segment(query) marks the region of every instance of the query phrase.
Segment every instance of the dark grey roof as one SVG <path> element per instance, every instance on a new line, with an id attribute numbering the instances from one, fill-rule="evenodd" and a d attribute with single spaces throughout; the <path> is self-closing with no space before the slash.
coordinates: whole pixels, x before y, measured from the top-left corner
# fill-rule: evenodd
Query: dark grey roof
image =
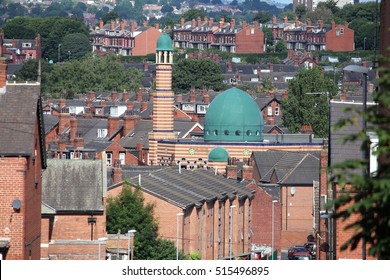
<path id="1" fill-rule="evenodd" d="M 5 155 L 10 154 L 31 155 L 34 144 L 34 134 L 37 118 L 39 97 L 40 95 L 40 84 L 34 84 L 7 84 L 5 93 L 0 93 L 0 153 Z"/>
<path id="2" fill-rule="evenodd" d="M 331 100 L 331 110 L 330 119 L 332 128 L 339 120 L 345 119 L 352 120 L 354 124 L 345 126 L 343 129 L 331 129 L 330 144 L 330 162 L 331 164 L 343 162 L 347 160 L 362 159 L 362 154 L 361 149 L 362 141 L 358 139 L 353 142 L 347 141 L 349 142 L 344 143 L 343 138 L 347 137 L 345 136 L 357 135 L 362 128 L 362 119 L 360 113 L 362 109 L 362 103 L 348 102 L 341 102 Z M 350 111 L 346 112 L 347 107 L 355 111 L 355 112 Z"/>
<path id="3" fill-rule="evenodd" d="M 182 169 L 180 174 L 177 166 L 172 167 L 161 167 L 160 169 L 141 175 L 141 184 L 142 190 L 184 209 L 197 205 L 199 206 L 208 201 L 233 197 L 237 194 L 240 199 L 251 198 L 253 197 L 252 191 L 246 188 L 246 184 L 217 175 L 212 170 L 200 169 L 190 170 Z M 132 184 L 138 185 L 139 181 L 138 175 L 129 179 Z"/>
<path id="4" fill-rule="evenodd" d="M 99 153 L 103 151 L 109 146 L 113 143 L 113 142 L 105 140 L 93 140 L 84 145 L 85 150 L 86 149 L 90 149 L 94 150 L 98 153 Z"/>
<path id="5" fill-rule="evenodd" d="M 87 143 L 93 140 L 97 140 L 97 130 L 100 129 L 106 129 L 108 128 L 107 123 L 107 119 L 90 119 L 78 118 L 78 125 L 77 132 L 79 136 L 84 138 L 84 143 Z"/>
<path id="6" fill-rule="evenodd" d="M 49 133 L 51 131 L 58 125 L 59 121 L 59 120 L 58 116 L 53 115 L 49 115 L 45 114 L 44 116 L 44 120 L 45 134 Z"/>
<path id="7" fill-rule="evenodd" d="M 118 141 L 120 145 L 126 148 L 135 148 L 138 143 L 142 143 L 146 148 L 149 147 L 148 133 L 153 130 L 153 120 L 141 120 L 137 124 L 135 128 L 129 134 Z M 178 133 L 180 139 L 182 137 L 196 124 L 196 122 L 180 120 L 174 120 L 174 131 Z"/>
<path id="8" fill-rule="evenodd" d="M 282 185 L 312 185 L 314 180 L 319 181 L 320 168 L 319 167 L 319 158 L 320 152 L 297 152 L 275 151 L 268 151 L 264 152 L 254 152 L 253 154 L 258 171 L 261 177 L 260 182 L 269 183 L 274 173 L 278 179 L 278 183 Z"/>
<path id="9" fill-rule="evenodd" d="M 7 64 L 7 75 L 12 75 L 14 74 L 23 67 L 23 64 Z"/>
<path id="10" fill-rule="evenodd" d="M 78 212 L 99 211 L 103 211 L 103 178 L 102 161 L 98 160 L 72 160 L 50 159 L 47 164 L 47 168 L 43 174 L 42 179 L 42 201 L 49 206 L 58 212 L 65 211 Z"/>

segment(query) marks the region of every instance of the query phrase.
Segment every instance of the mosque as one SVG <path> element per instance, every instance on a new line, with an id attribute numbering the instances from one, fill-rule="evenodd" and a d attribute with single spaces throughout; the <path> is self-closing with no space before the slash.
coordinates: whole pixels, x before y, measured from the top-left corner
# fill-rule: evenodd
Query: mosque
<path id="1" fill-rule="evenodd" d="M 194 168 L 207 166 L 217 169 L 219 173 L 224 173 L 229 160 L 249 162 L 252 152 L 263 151 L 319 151 L 323 149 L 323 139 L 315 139 L 312 135 L 302 134 L 287 134 L 279 135 L 263 133 L 264 121 L 258 105 L 250 95 L 240 89 L 233 87 L 219 94 L 209 105 L 205 118 L 203 139 L 179 139 L 173 129 L 174 117 L 174 94 L 172 87 L 173 50 L 171 38 L 164 32 L 157 41 L 156 58 L 156 90 L 153 97 L 153 131 L 149 133 L 149 165 L 178 165 L 188 168 Z"/>

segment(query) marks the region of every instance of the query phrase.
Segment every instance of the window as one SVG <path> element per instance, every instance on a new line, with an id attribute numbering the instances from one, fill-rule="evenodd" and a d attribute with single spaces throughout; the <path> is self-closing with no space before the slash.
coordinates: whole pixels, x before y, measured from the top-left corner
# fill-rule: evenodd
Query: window
<path id="1" fill-rule="evenodd" d="M 340 34 L 344 34 L 344 28 L 340 28 Z"/>
<path id="2" fill-rule="evenodd" d="M 247 136 L 251 136 L 252 132 L 253 131 L 249 130 L 246 132 Z"/>
<path id="3" fill-rule="evenodd" d="M 251 28 L 250 33 L 252 34 L 256 33 L 255 32 L 254 28 Z"/>
<path id="4" fill-rule="evenodd" d="M 267 114 L 268 116 L 272 116 L 272 107 L 270 106 L 268 107 L 267 108 Z"/>
<path id="5" fill-rule="evenodd" d="M 106 164 L 109 166 L 113 165 L 112 164 L 112 154 L 111 152 L 107 152 L 106 155 Z"/>
<path id="6" fill-rule="evenodd" d="M 103 138 L 107 136 L 107 129 L 97 129 L 97 138 Z"/>
<path id="7" fill-rule="evenodd" d="M 22 47 L 25 48 L 29 48 L 33 45 L 30 43 L 22 43 Z"/>
<path id="8" fill-rule="evenodd" d="M 279 114 L 279 107 L 275 107 L 275 115 L 278 116 Z"/>
<path id="9" fill-rule="evenodd" d="M 218 130 L 214 130 L 214 135 L 218 135 Z"/>
<path id="10" fill-rule="evenodd" d="M 340 35 L 340 31 L 338 30 L 336 30 L 336 36 L 339 36 Z"/>
<path id="11" fill-rule="evenodd" d="M 236 136 L 240 136 L 241 135 L 241 131 L 239 130 L 238 130 L 235 132 Z"/>
<path id="12" fill-rule="evenodd" d="M 224 133 L 225 135 L 229 135 L 229 130 L 225 130 Z"/>
<path id="13" fill-rule="evenodd" d="M 123 165 L 125 165 L 125 152 L 120 152 L 119 155 L 120 164 Z"/>

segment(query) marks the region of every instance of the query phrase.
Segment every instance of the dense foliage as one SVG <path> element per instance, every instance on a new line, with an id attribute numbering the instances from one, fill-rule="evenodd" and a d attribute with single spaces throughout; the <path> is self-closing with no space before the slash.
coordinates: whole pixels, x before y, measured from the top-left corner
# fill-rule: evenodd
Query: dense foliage
<path id="1" fill-rule="evenodd" d="M 86 56 L 83 60 L 70 60 L 60 64 L 50 65 L 46 61 L 42 61 L 42 93 L 47 96 L 58 97 L 63 94 L 68 98 L 72 98 L 75 93 L 85 93 L 91 91 L 110 91 L 114 90 L 121 91 L 134 91 L 138 89 L 141 83 L 141 78 L 144 74 L 134 68 L 125 69 L 119 58 L 116 55 L 112 54 L 102 58 L 91 55 Z M 31 60 L 24 64 L 21 70 L 16 73 L 16 80 L 24 81 L 29 80 L 37 80 L 37 73 L 38 65 L 37 61 Z"/>
<path id="2" fill-rule="evenodd" d="M 140 189 L 136 188 L 130 189 L 129 184 L 125 184 L 121 194 L 115 198 L 109 197 L 107 202 L 107 232 L 113 234 L 120 232 L 125 233 L 134 228 L 137 231 L 134 238 L 134 259 L 143 260 L 172 260 L 176 259 L 176 248 L 172 242 L 164 239 L 158 238 L 158 224 L 153 215 L 154 206 L 151 204 L 145 204 L 144 198 Z"/>
<path id="3" fill-rule="evenodd" d="M 188 92 L 192 87 L 198 89 L 203 89 L 203 88 L 216 90 L 217 91 L 225 89 L 225 85 L 223 82 L 223 76 L 219 64 L 209 59 L 195 59 L 191 58 L 189 59 L 183 59 L 178 62 L 173 69 L 173 89 L 175 93 L 179 93 Z"/>
<path id="4" fill-rule="evenodd" d="M 26 39 L 34 39 L 39 34 L 41 38 L 42 58 L 50 60 L 57 61 L 59 56 L 66 56 L 68 50 L 72 51 L 71 49 L 65 50 L 61 50 L 59 45 L 63 43 L 64 38 L 68 35 L 77 33 L 82 34 L 89 38 L 89 31 L 86 25 L 80 20 L 75 18 L 61 17 L 40 18 L 22 17 L 17 17 L 7 21 L 3 27 L 5 38 Z M 83 48 L 88 48 L 84 39 L 83 44 Z M 62 51 L 66 51 L 66 54 L 60 52 Z"/>
<path id="5" fill-rule="evenodd" d="M 302 69 L 295 75 L 294 79 L 290 80 L 288 84 L 288 99 L 282 99 L 283 120 L 283 124 L 293 133 L 299 132 L 302 125 L 311 125 L 315 136 L 320 137 L 328 137 L 329 129 L 329 106 L 326 93 L 328 92 L 330 99 L 337 91 L 337 87 L 333 80 L 323 77 L 320 68 L 316 68 L 312 69 Z M 317 94 L 307 94 L 309 93 L 319 93 Z"/>

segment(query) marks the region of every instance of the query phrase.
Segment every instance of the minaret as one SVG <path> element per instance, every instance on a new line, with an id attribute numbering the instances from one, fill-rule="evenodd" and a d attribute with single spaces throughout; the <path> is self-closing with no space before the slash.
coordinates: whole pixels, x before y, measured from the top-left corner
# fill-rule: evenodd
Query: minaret
<path id="1" fill-rule="evenodd" d="M 149 161 L 151 165 L 159 165 L 157 154 L 158 146 L 158 140 L 167 139 L 176 139 L 177 135 L 174 131 L 174 94 L 172 90 L 172 74 L 173 54 L 172 41 L 168 34 L 163 33 L 159 38 L 157 42 L 156 57 L 156 90 L 153 94 L 153 131 L 149 133 Z"/>

